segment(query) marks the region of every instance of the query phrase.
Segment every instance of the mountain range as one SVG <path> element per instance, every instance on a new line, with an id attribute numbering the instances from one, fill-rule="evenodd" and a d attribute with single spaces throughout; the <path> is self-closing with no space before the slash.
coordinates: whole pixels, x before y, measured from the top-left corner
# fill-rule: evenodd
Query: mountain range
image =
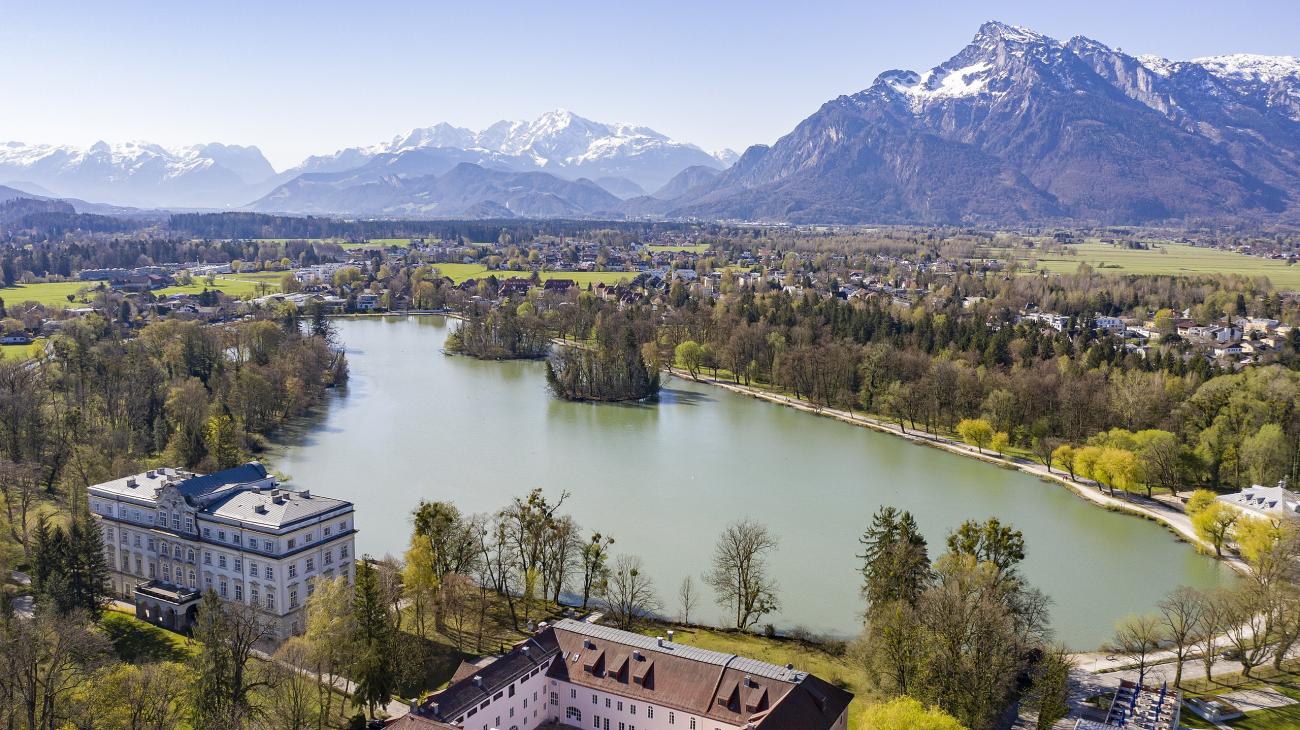
<path id="1" fill-rule="evenodd" d="M 170 149 L 144 143 L 66 147 L 0 144 L 0 184 L 49 197 L 73 196 L 122 205 L 236 207 L 264 212 L 445 217 L 656 217 L 823 223 L 1013 224 L 1026 221 L 1125 224 L 1233 222 L 1300 224 L 1300 59 L 1240 54 L 1176 61 L 1149 55 L 1135 56 L 1080 35 L 1063 42 L 1019 26 L 988 21 L 957 54 L 927 71 L 887 70 L 864 90 L 830 100 L 773 144 L 713 154 L 641 126 L 598 123 L 559 109 L 528 122 L 499 122 L 479 131 L 441 123 L 396 136 L 386 142 L 311 157 L 292 169 L 276 173 L 256 148 L 212 144 Z"/>
<path id="2" fill-rule="evenodd" d="M 258 148 L 208 143 L 173 149 L 146 142 L 111 144 L 102 141 L 88 147 L 0 143 L 0 183 L 40 196 L 86 198 L 114 204 L 150 207 L 215 208 L 241 207 L 255 200 L 254 209 L 278 206 L 282 212 L 322 211 L 322 201 L 295 197 L 296 190 L 321 191 L 330 181 L 339 186 L 375 183 L 390 178 L 406 179 L 447 173 L 460 163 L 472 163 L 487 169 L 504 172 L 545 172 L 564 180 L 595 179 L 601 188 L 618 197 L 635 197 L 662 186 L 683 169 L 694 166 L 723 170 L 737 158 L 729 149 L 711 154 L 694 145 L 675 141 L 647 127 L 596 122 L 559 109 L 527 122 L 500 121 L 479 132 L 442 123 L 413 130 L 376 145 L 343 149 L 328 155 L 312 156 L 299 165 L 277 174 Z M 317 176 L 300 182 L 300 176 Z M 362 212 L 334 209 L 330 212 Z"/>
<path id="3" fill-rule="evenodd" d="M 1294 58 L 1233 55 L 1182 62 L 1129 55 L 1082 36 L 1062 42 L 1024 28 L 991 21 L 981 27 L 971 43 L 947 61 L 923 73 L 906 70 L 886 71 L 863 91 L 831 100 L 770 147 L 752 146 L 726 173 L 667 202 L 659 210 L 666 215 L 815 222 L 971 223 L 1064 219 L 1110 223 L 1215 220 L 1300 220 L 1300 61 Z"/>

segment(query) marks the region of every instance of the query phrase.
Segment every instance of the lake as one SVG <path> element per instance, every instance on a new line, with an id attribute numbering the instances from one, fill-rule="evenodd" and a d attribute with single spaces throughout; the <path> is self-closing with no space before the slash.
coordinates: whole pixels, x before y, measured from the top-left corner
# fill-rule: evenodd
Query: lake
<path id="1" fill-rule="evenodd" d="M 677 615 L 677 587 L 685 576 L 703 574 L 720 527 L 743 516 L 766 524 L 781 542 L 769 565 L 780 586 L 781 612 L 766 619 L 782 630 L 798 627 L 839 636 L 856 635 L 861 623 L 859 537 L 881 504 L 912 511 L 929 542 L 932 559 L 942 552 L 945 535 L 966 519 L 994 516 L 1024 532 L 1027 556 L 1021 571 L 1054 600 L 1052 615 L 1058 638 L 1074 649 L 1095 648 L 1111 636 L 1117 618 L 1150 609 L 1180 583 L 1205 588 L 1231 579 L 1231 569 L 1197 552 L 1153 522 L 1091 506 L 1062 487 L 1023 474 L 874 431 L 672 377 L 657 404 L 593 404 L 561 402 L 548 394 L 541 362 L 485 362 L 440 352 L 450 324 L 439 316 L 335 320 L 350 361 L 351 379 L 319 412 L 282 438 L 269 456 L 270 466 L 291 477 L 290 486 L 356 502 L 357 550 L 377 556 L 404 552 L 411 529 L 410 512 L 420 499 L 453 501 L 465 513 L 494 511 L 538 486 L 554 499 L 564 490 L 572 494 L 563 507 L 584 528 L 615 536 L 614 551 L 641 555 L 662 596 L 666 615 Z M 725 623 L 725 611 L 703 600 L 692 618 Z"/>

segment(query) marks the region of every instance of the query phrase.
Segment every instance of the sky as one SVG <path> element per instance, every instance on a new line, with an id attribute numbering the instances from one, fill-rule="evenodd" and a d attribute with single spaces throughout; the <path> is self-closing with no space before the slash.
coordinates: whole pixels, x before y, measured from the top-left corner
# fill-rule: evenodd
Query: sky
<path id="1" fill-rule="evenodd" d="M 278 170 L 309 156 L 389 139 L 402 131 L 443 121 L 477 130 L 501 119 L 530 119 L 558 107 L 595 120 L 634 122 L 710 150 L 773 142 L 828 99 L 865 89 L 880 72 L 894 68 L 930 69 L 963 48 L 983 21 L 994 19 L 1031 28 L 1063 40 L 1081 34 L 1134 54 L 1151 53 L 1175 59 L 1238 52 L 1300 56 L 1300 1 L 1294 0 L 1075 0 L 783 2 L 710 0 L 641 2 L 530 1 L 422 2 L 355 1 L 84 2 L 0 0 L 0 140 L 84 145 L 99 141 L 146 140 L 169 146 L 215 141 L 258 145 Z"/>

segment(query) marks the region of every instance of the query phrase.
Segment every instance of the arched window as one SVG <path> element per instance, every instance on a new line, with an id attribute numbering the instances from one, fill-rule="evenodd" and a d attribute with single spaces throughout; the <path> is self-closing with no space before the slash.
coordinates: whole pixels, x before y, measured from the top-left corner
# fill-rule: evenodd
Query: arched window
<path id="1" fill-rule="evenodd" d="M 578 722 L 581 722 L 582 718 L 581 710 L 575 707 L 568 707 L 566 710 L 566 719 Z"/>

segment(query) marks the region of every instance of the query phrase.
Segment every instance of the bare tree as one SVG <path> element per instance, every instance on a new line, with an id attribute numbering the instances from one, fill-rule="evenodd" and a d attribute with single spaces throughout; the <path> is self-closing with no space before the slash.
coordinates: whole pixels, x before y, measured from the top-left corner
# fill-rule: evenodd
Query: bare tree
<path id="1" fill-rule="evenodd" d="M 705 577 L 706 583 L 715 589 L 719 606 L 734 610 L 736 629 L 749 629 L 765 615 L 779 609 L 775 581 L 767 574 L 766 555 L 777 546 L 777 540 L 764 526 L 747 519 L 727 525 L 717 542 L 710 572 Z"/>
<path id="2" fill-rule="evenodd" d="M 317 691 L 320 683 L 316 676 L 303 668 L 310 666 L 313 650 L 304 637 L 292 637 L 278 648 L 270 665 L 271 672 L 269 698 L 267 712 L 275 727 L 287 730 L 307 730 L 317 724 L 316 713 L 320 711 L 317 699 Z"/>
<path id="3" fill-rule="evenodd" d="M 441 591 L 441 598 L 449 635 L 458 651 L 463 651 L 465 647 L 465 640 L 475 612 L 479 588 L 469 576 L 451 573 L 444 576 Z"/>
<path id="4" fill-rule="evenodd" d="M 1193 647 L 1206 607 L 1205 595 L 1194 589 L 1186 586 L 1180 586 L 1158 604 L 1165 636 L 1172 641 L 1175 660 L 1175 672 L 1174 687 L 1180 686 L 1184 664 Z"/>
<path id="5" fill-rule="evenodd" d="M 1225 635 L 1236 656 L 1234 658 L 1241 663 L 1243 676 L 1250 677 L 1253 670 L 1267 661 L 1273 648 L 1274 635 L 1272 624 L 1275 615 L 1268 609 L 1268 597 L 1262 589 L 1252 586 L 1226 594 L 1223 628 Z"/>
<path id="6" fill-rule="evenodd" d="M 603 605 L 620 629 L 629 630 L 640 620 L 648 616 L 659 609 L 660 605 L 656 597 L 653 582 L 644 571 L 641 557 L 629 555 L 620 555 L 615 562 L 604 592 Z"/>
<path id="7" fill-rule="evenodd" d="M 690 615 L 698 605 L 699 600 L 698 591 L 695 585 L 694 579 L 688 574 L 681 582 L 678 593 L 679 604 L 681 609 L 681 620 L 684 625 L 690 626 Z"/>
<path id="8" fill-rule="evenodd" d="M 614 543 L 614 538 L 594 531 L 591 537 L 583 546 L 581 552 L 583 576 L 583 601 L 582 606 L 584 611 L 588 606 L 590 596 L 603 591 L 603 584 L 608 575 L 607 564 L 609 549 Z"/>
<path id="9" fill-rule="evenodd" d="M 59 726 L 74 691 L 91 681 L 92 676 L 106 658 L 110 646 L 104 636 L 91 628 L 88 617 L 79 611 L 63 615 L 46 609 L 29 620 L 8 619 L 0 627 L 0 696 L 10 697 L 9 707 L 1 708 L 10 727 L 45 728 L 52 730 Z"/>
<path id="10" fill-rule="evenodd" d="M 1144 683 L 1150 655 L 1157 650 L 1164 637 L 1161 617 L 1151 614 L 1129 616 L 1119 623 L 1113 641 L 1113 649 L 1118 653 L 1128 656 L 1137 663 L 1139 686 Z"/>
<path id="11" fill-rule="evenodd" d="M 1206 682 L 1212 679 L 1212 670 L 1218 656 L 1217 640 L 1224 629 L 1227 616 L 1230 593 L 1226 590 L 1221 589 L 1205 594 L 1204 598 L 1205 602 L 1196 635 L 1196 645 L 1201 656 Z"/>
<path id="12" fill-rule="evenodd" d="M 22 548 L 25 561 L 30 561 L 30 543 L 32 535 L 32 519 L 34 508 L 38 501 L 40 489 L 40 479 L 39 468 L 33 464 L 12 462 L 6 459 L 0 459 L 0 494 L 3 498 L 10 532 L 13 538 Z"/>

